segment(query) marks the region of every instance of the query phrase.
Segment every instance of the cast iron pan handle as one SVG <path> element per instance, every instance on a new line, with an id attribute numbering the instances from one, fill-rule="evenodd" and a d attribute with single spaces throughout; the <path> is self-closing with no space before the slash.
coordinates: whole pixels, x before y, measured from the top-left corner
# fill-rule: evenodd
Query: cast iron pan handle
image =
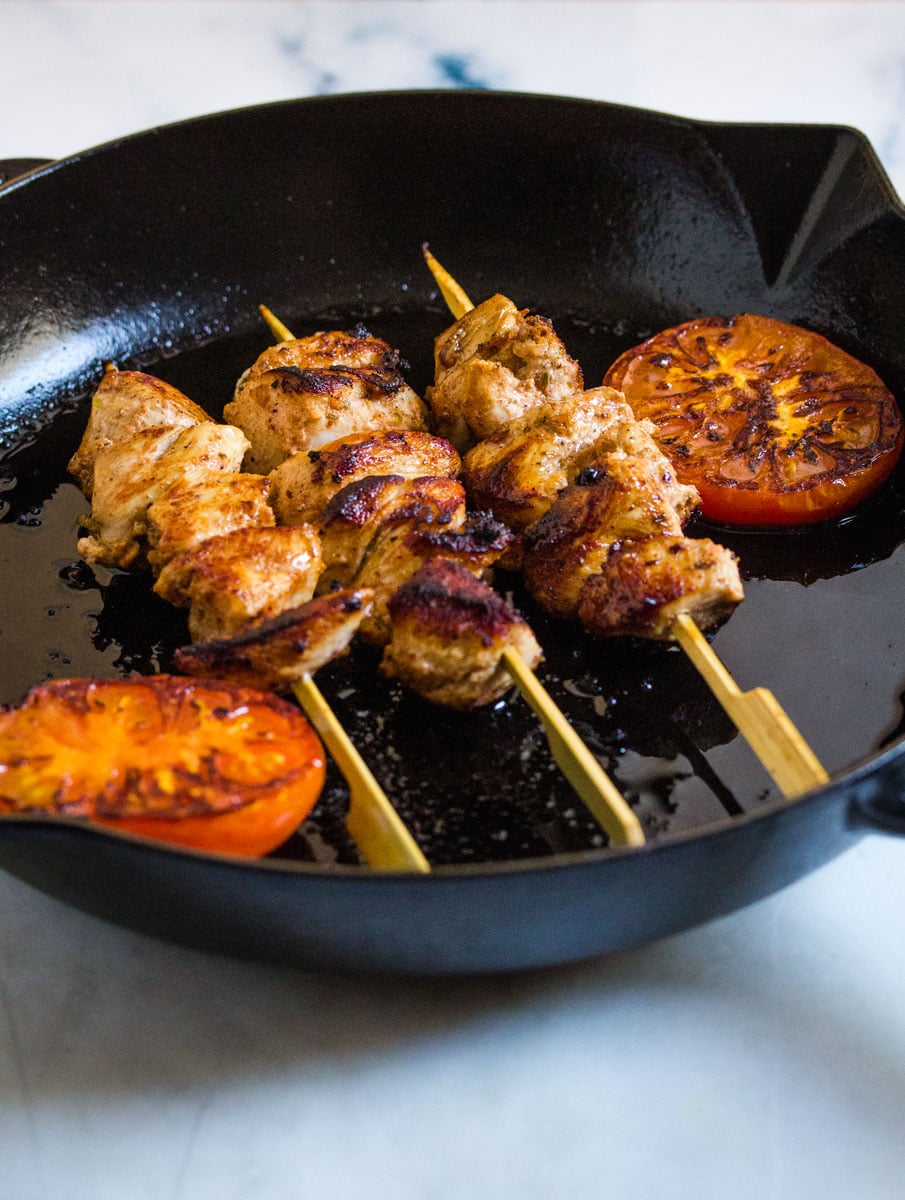
<path id="1" fill-rule="evenodd" d="M 53 160 L 42 158 L 21 158 L 17 159 L 0 160 L 0 187 L 4 186 L 20 176 L 39 167 L 44 166 Z"/>
<path id="2" fill-rule="evenodd" d="M 860 818 L 868 825 L 876 830 L 905 836 L 905 799 L 901 796 L 884 796 L 880 795 L 859 803 L 857 809 Z"/>
<path id="3" fill-rule="evenodd" d="M 852 805 L 851 814 L 858 823 L 865 824 L 875 830 L 894 834 L 905 835 L 905 765 L 898 756 L 885 770 L 880 770 L 879 775 L 870 781 L 869 789 L 857 794 Z"/>

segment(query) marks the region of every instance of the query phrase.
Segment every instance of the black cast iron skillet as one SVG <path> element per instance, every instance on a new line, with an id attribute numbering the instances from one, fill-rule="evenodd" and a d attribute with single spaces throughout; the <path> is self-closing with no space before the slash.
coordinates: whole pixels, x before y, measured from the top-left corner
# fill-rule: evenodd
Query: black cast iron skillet
<path id="1" fill-rule="evenodd" d="M 705 124 L 597 103 L 531 96 L 457 92 L 362 95 L 305 100 L 219 115 L 145 133 L 33 171 L 0 192 L 0 418 L 3 436 L 0 625 L 1 699 L 12 703 L 45 677 L 167 670 L 172 649 L 187 638 L 183 616 L 153 597 L 146 578 L 91 570 L 74 555 L 79 515 L 86 504 L 64 472 L 104 359 L 155 370 L 219 414 L 237 376 L 269 342 L 256 307 L 265 301 L 299 333 L 361 322 L 402 349 L 416 388 L 430 381 L 432 338 L 449 322 L 420 258 L 426 240 L 476 300 L 498 290 L 551 317 L 593 386 L 619 351 L 657 329 L 700 314 L 765 313 L 819 330 L 874 366 L 901 398 L 905 389 L 905 220 L 865 138 L 848 128 Z M 709 531 L 740 553 L 749 598 L 714 639 L 742 686 L 771 686 L 834 776 L 830 785 L 793 803 L 782 801 L 678 650 L 629 640 L 597 643 L 526 608 L 548 653 L 543 678 L 640 813 L 649 841 L 644 850 L 610 851 L 551 766 L 538 727 L 521 701 L 465 717 L 434 709 L 378 680 L 366 648 L 322 674 L 321 684 L 437 868 L 431 876 L 377 875 L 359 866 L 343 829 L 343 783 L 333 775 L 310 823 L 272 859 L 250 862 L 182 852 L 65 821 L 5 817 L 0 824 L 0 866 L 81 908 L 158 935 L 232 953 L 339 968 L 443 972 L 499 970 L 554 963 L 641 943 L 750 903 L 834 857 L 871 825 L 905 830 L 901 694 L 905 669 L 904 495 L 899 475 L 855 517 L 801 533 Z"/>

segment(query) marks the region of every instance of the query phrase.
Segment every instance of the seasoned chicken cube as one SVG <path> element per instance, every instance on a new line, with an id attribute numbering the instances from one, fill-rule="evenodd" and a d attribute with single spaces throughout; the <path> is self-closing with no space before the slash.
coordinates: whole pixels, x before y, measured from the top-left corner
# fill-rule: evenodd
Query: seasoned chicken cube
<path id="1" fill-rule="evenodd" d="M 92 512 L 83 522 L 90 535 L 78 541 L 78 551 L 87 561 L 125 568 L 133 564 L 143 550 L 149 506 L 176 482 L 189 483 L 214 471 L 236 472 L 248 447 L 247 439 L 237 428 L 208 421 L 185 428 L 148 429 L 100 451 L 95 461 Z"/>
<path id="2" fill-rule="evenodd" d="M 449 439 L 461 453 L 542 404 L 556 401 L 583 390 L 583 381 L 579 365 L 570 357 L 549 322 L 540 316 L 528 315 L 503 296 L 497 294 L 468 312 L 435 340 L 435 384 L 425 393 L 441 435 Z"/>
<path id="3" fill-rule="evenodd" d="M 576 394 L 554 404 L 545 404 L 473 448 L 464 458 L 464 480 L 471 504 L 488 510 L 518 533 L 539 521 L 561 491 L 584 474 L 585 479 L 604 472 L 613 455 L 646 461 L 650 476 L 658 476 L 658 490 L 684 521 L 699 501 L 695 489 L 679 483 L 669 463 L 656 445 L 648 422 L 637 422 L 621 393 L 603 387 Z"/>
<path id="4" fill-rule="evenodd" d="M 381 340 L 360 331 L 351 334 L 333 331 L 281 343 L 266 350 L 238 381 L 233 401 L 225 406 L 224 418 L 244 430 L 252 444 L 245 469 L 265 474 L 299 451 L 316 450 L 334 440 L 365 430 L 392 429 L 426 430 L 427 413 L 423 403 L 402 377 L 399 355 Z"/>
<path id="5" fill-rule="evenodd" d="M 303 451 L 289 458 L 271 473 L 272 487 L 271 503 L 280 522 L 286 524 L 309 522 L 317 525 L 329 501 L 344 486 L 368 477 L 391 474 L 408 478 L 431 477 L 457 477 L 461 469 L 461 459 L 449 442 L 419 430 L 387 430 L 363 432 L 328 443 L 318 450 Z"/>
<path id="6" fill-rule="evenodd" d="M 678 513 L 658 488 L 658 477 L 644 461 L 613 455 L 608 461 L 607 472 L 597 471 L 588 486 L 574 485 L 563 490 L 542 519 L 523 535 L 523 565 L 525 580 L 529 590 L 542 606 L 560 616 L 571 617 L 576 614 L 584 581 L 601 570 L 615 543 L 656 534 L 680 536 L 683 528 Z"/>
<path id="7" fill-rule="evenodd" d="M 189 631 L 194 642 L 229 637 L 250 625 L 306 603 L 312 597 L 322 566 L 319 541 L 315 530 L 309 525 L 280 527 L 250 527 L 208 539 L 199 546 L 174 557 L 161 572 L 153 589 L 163 598 L 179 606 L 189 607 Z"/>
<path id="8" fill-rule="evenodd" d="M 175 669 L 187 674 L 227 681 L 264 690 L 285 691 L 306 674 L 313 674 L 323 666 L 345 652 L 361 623 L 370 611 L 372 595 L 366 588 L 330 593 L 243 630 L 231 638 L 206 641 L 177 649 L 174 655 Z"/>
<path id="9" fill-rule="evenodd" d="M 586 580 L 581 594 L 578 615 L 589 631 L 599 636 L 629 635 L 659 639 L 670 639 L 677 615 L 688 614 L 702 628 L 718 623 L 732 611 L 744 598 L 736 557 L 729 550 L 706 539 L 651 536 L 614 547 L 601 572 Z"/>
<path id="10" fill-rule="evenodd" d="M 210 471 L 191 481 L 178 480 L 151 504 L 147 512 L 148 562 L 157 573 L 177 554 L 193 549 L 209 538 L 226 534 L 241 528 L 271 526 L 275 525 L 275 516 L 269 505 L 270 481 L 268 477 L 246 473 Z"/>
<path id="11" fill-rule="evenodd" d="M 452 479 L 427 477 L 410 480 L 398 475 L 368 477 L 341 489 L 326 506 L 320 526 L 324 571 L 319 588 L 322 592 L 337 587 L 350 586 L 370 552 L 375 539 L 393 531 L 429 526 L 441 529 L 459 529 L 466 519 L 465 493 L 461 483 Z"/>
<path id="12" fill-rule="evenodd" d="M 378 645 L 384 645 L 392 633 L 388 606 L 391 596 L 425 563 L 440 556 L 453 561 L 475 575 L 484 574 L 505 553 L 512 539 L 511 531 L 487 514 L 472 514 L 457 530 L 413 518 L 407 521 L 389 524 L 378 532 L 353 580 L 355 585 L 372 588 L 374 592 L 373 611 L 361 626 L 361 637 Z"/>
<path id="13" fill-rule="evenodd" d="M 503 660 L 504 650 L 515 649 L 532 668 L 542 659 L 542 652 L 531 630 L 514 606 L 463 566 L 439 557 L 426 564 L 388 600 L 392 634 L 381 661 L 381 670 L 430 701 L 462 710 L 493 703 L 514 685 Z"/>
<path id="14" fill-rule="evenodd" d="M 92 399 L 89 419 L 79 447 L 67 466 L 87 498 L 93 494 L 95 461 L 102 450 L 127 440 L 144 430 L 171 427 L 181 429 L 212 420 L 204 411 L 175 388 L 156 377 L 135 371 L 111 369 L 105 372 Z"/>

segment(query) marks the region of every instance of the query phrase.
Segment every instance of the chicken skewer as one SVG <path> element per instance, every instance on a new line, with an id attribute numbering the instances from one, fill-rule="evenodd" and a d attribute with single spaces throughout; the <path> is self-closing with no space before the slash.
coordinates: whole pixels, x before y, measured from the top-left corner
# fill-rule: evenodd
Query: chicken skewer
<path id="1" fill-rule="evenodd" d="M 722 706 L 784 795 L 791 798 L 828 782 L 830 777 L 769 689 L 757 688 L 743 693 L 704 637 L 694 619 L 688 612 L 679 611 L 671 621 L 666 634 L 676 640 L 705 680 Z M 458 320 L 475 307 L 458 283 L 425 247 L 424 253 L 427 264 L 453 316 Z"/>
<path id="2" fill-rule="evenodd" d="M 375 869 L 429 872 L 429 863 L 346 734 L 313 679 L 314 671 L 341 653 L 370 609 L 372 593 L 363 588 L 308 601 L 320 568 L 320 553 L 314 531 L 304 525 L 278 530 L 267 502 L 268 480 L 238 471 L 249 443 L 237 428 L 219 425 L 177 391 L 153 377 L 105 366 L 105 376 L 94 400 L 87 430 L 69 467 L 92 502 L 87 535 L 79 549 L 88 559 L 126 568 L 144 554 L 158 576 L 155 590 L 170 601 L 190 605 L 190 626 L 197 643 L 176 652 L 176 667 L 190 674 L 213 674 L 224 632 L 240 645 L 250 685 L 260 687 L 262 671 L 274 685 L 291 674 L 295 695 L 347 781 L 350 797 L 347 825 L 364 861 Z M 263 573 L 275 576 L 262 587 L 258 559 L 268 559 Z"/>
<path id="3" fill-rule="evenodd" d="M 552 757 L 573 788 L 615 845 L 643 845 L 644 837 L 640 822 L 618 789 L 576 733 L 538 679 L 517 644 L 510 642 L 502 647 L 501 658 L 511 679 L 543 724 Z M 285 324 L 262 304 L 260 311 L 275 337 L 282 342 L 294 340 L 294 336 Z"/>

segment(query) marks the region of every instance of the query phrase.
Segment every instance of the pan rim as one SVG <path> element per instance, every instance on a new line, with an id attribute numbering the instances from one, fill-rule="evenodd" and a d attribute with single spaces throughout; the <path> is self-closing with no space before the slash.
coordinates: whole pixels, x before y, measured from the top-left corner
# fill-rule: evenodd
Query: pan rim
<path id="1" fill-rule="evenodd" d="M 79 819 L 33 814 L 3 814 L 0 825 L 60 828 L 132 844 L 189 860 L 199 860 L 245 871 L 251 868 L 273 875 L 351 880 L 366 882 L 476 878 L 528 874 L 594 865 L 600 862 L 666 852 L 689 841 L 705 843 L 738 827 L 773 819 L 779 813 L 829 799 L 857 808 L 851 792 L 905 757 L 905 733 L 881 749 L 862 756 L 826 784 L 793 798 L 780 797 L 736 816 L 727 816 L 690 829 L 659 835 L 656 840 L 639 847 L 606 847 L 508 861 L 441 864 L 426 874 L 408 871 L 375 871 L 366 866 L 222 855 L 181 847 L 104 828 Z M 178 129 L 205 126 L 213 121 L 238 119 L 258 112 L 355 104 L 400 103 L 416 98 L 436 100 L 458 97 L 453 103 L 524 103 L 542 106 L 572 106 L 615 114 L 624 113 L 696 130 L 722 129 L 830 131 L 853 137 L 867 156 L 876 182 L 882 187 L 889 210 L 905 221 L 905 202 L 899 196 L 867 135 L 856 127 L 840 123 L 720 121 L 690 117 L 661 110 L 584 97 L 518 90 L 441 88 L 343 92 L 287 98 L 209 112 L 129 133 L 46 162 L 0 186 L 0 201 L 42 178 L 101 154 Z"/>

